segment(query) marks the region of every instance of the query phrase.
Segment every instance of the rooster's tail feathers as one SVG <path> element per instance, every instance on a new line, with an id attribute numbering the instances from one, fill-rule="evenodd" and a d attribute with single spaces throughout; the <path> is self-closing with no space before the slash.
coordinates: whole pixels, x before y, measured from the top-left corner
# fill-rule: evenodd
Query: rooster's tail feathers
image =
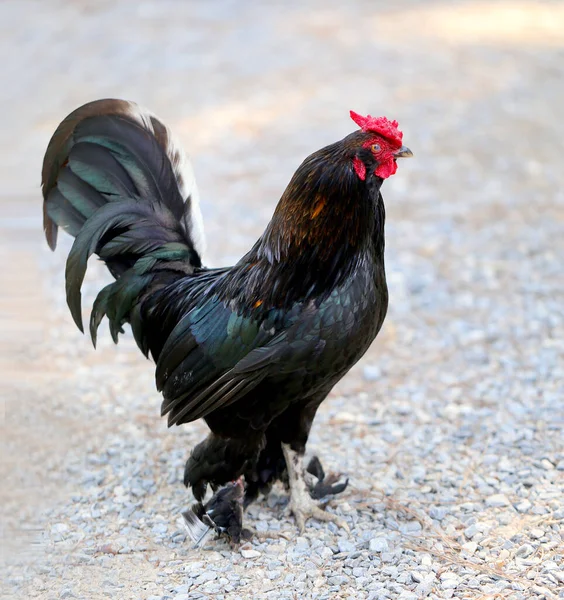
<path id="1" fill-rule="evenodd" d="M 115 341 L 122 324 L 128 320 L 140 294 L 153 280 L 155 273 L 165 271 L 185 274 L 200 266 L 204 243 L 203 229 L 197 191 L 191 166 L 168 129 L 156 116 L 132 103 L 121 100 L 99 100 L 83 106 L 72 113 L 59 125 L 48 146 L 43 163 L 42 180 L 44 203 L 44 229 L 49 247 L 56 248 L 58 226 L 76 238 L 68 258 L 66 273 L 67 301 L 76 324 L 82 331 L 81 302 L 81 288 L 88 258 L 95 253 L 103 259 L 111 272 L 118 280 L 100 292 L 92 312 L 91 329 L 94 341 L 96 329 L 104 315 L 108 315 L 112 335 Z"/>

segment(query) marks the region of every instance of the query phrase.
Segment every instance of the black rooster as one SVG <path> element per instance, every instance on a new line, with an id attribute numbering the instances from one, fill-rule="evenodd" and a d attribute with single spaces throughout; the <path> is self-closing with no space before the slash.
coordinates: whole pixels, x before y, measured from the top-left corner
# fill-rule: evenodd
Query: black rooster
<path id="1" fill-rule="evenodd" d="M 203 230 L 192 170 L 167 128 L 153 114 L 123 100 L 98 100 L 75 110 L 59 125 L 49 144 L 43 163 L 44 227 L 49 247 L 55 249 L 58 225 L 76 238 L 66 263 L 66 287 L 68 306 L 78 327 L 82 330 L 81 287 L 90 255 L 97 253 L 117 280 L 101 290 L 95 301 L 89 325 L 93 343 L 102 317 L 107 316 L 113 341 L 129 322 L 139 348 L 156 361 L 156 385 L 163 395 L 162 412 L 173 426 L 204 418 L 212 433 L 191 452 L 183 479 L 201 502 L 210 483 L 214 488 L 244 476 L 246 505 L 282 477 L 290 482 L 290 506 L 301 530 L 307 517 L 340 521 L 315 505 L 308 491 L 302 460 L 314 414 L 337 381 L 361 358 L 378 333 L 386 314 L 388 299 L 384 266 L 384 207 L 380 190 L 383 181 L 396 171 L 396 158 L 410 156 L 395 121 L 350 113 L 359 130 L 309 156 L 295 172 L 264 233 L 249 252 L 232 268 L 209 269 L 202 266 Z"/>

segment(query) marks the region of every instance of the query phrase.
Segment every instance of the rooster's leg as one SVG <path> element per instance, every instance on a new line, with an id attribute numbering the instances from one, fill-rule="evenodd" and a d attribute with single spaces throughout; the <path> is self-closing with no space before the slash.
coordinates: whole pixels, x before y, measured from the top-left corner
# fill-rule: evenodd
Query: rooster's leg
<path id="1" fill-rule="evenodd" d="M 290 445 L 282 444 L 282 449 L 287 467 L 290 489 L 290 509 L 294 515 L 300 532 L 303 532 L 305 528 L 305 522 L 307 518 L 315 518 L 321 521 L 332 521 L 344 529 L 348 532 L 349 528 L 346 522 L 339 517 L 323 510 L 315 503 L 310 494 L 306 478 L 310 476 L 303 467 L 303 456 L 297 452 L 291 449 Z"/>

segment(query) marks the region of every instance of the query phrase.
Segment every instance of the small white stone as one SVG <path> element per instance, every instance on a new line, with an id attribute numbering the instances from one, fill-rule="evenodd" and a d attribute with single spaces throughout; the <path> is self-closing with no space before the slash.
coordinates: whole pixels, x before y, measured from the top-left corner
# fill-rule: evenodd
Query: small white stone
<path id="1" fill-rule="evenodd" d="M 510 552 L 506 549 L 502 549 L 499 554 L 498 557 L 498 561 L 504 561 L 508 559 L 510 555 Z"/>
<path id="2" fill-rule="evenodd" d="M 510 504 L 509 500 L 505 494 L 495 494 L 490 496 L 486 500 L 486 505 L 492 507 L 497 507 L 506 506 Z"/>
<path id="3" fill-rule="evenodd" d="M 240 551 L 243 558 L 250 559 L 256 558 L 261 556 L 261 553 L 255 550 L 249 549 L 244 549 Z"/>
<path id="4" fill-rule="evenodd" d="M 516 509 L 520 512 L 527 512 L 532 506 L 531 502 L 529 500 L 525 499 L 518 504 L 516 505 Z"/>
<path id="5" fill-rule="evenodd" d="M 389 545 L 387 540 L 383 537 L 377 537 L 370 540 L 369 544 L 369 548 L 371 552 L 378 552 L 380 553 L 389 551 Z"/>
<path id="6" fill-rule="evenodd" d="M 427 554 L 424 554 L 421 559 L 421 565 L 423 566 L 430 567 L 432 564 L 432 559 L 431 555 Z"/>
<path id="7" fill-rule="evenodd" d="M 477 550 L 478 546 L 477 542 L 470 541 L 462 545 L 462 547 L 468 554 L 472 555 Z"/>
<path id="8" fill-rule="evenodd" d="M 548 598 L 554 597 L 551 591 L 545 587 L 543 586 L 535 585 L 531 587 L 531 590 L 537 594 L 543 597 Z"/>
<path id="9" fill-rule="evenodd" d="M 339 553 L 340 552 L 347 553 L 354 552 L 356 548 L 355 544 L 354 544 L 348 540 L 344 539 L 339 539 L 338 544 Z"/>
<path id="10" fill-rule="evenodd" d="M 398 598 L 398 600 L 418 600 L 419 596 L 415 593 L 408 590 L 406 590 L 402 592 Z"/>
<path id="11" fill-rule="evenodd" d="M 381 378 L 381 372 L 380 368 L 374 365 L 366 365 L 363 370 L 363 375 L 365 380 L 370 381 L 377 380 Z"/>
<path id="12" fill-rule="evenodd" d="M 447 589 L 454 589 L 459 586 L 459 582 L 458 578 L 456 578 L 450 577 L 452 578 L 448 578 L 441 581 L 441 587 L 446 590 Z"/>
<path id="13" fill-rule="evenodd" d="M 214 581 L 217 577 L 217 573 L 215 573 L 211 571 L 205 571 L 205 572 L 201 574 L 196 578 L 195 583 L 199 585 L 207 582 Z"/>

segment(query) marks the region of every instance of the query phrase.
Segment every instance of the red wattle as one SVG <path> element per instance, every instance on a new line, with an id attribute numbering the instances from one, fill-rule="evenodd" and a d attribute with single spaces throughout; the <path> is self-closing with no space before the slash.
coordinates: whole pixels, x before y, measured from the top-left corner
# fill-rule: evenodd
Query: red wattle
<path id="1" fill-rule="evenodd" d="M 397 169 L 397 164 L 394 158 L 386 161 L 379 165 L 375 171 L 375 174 L 383 179 L 385 179 L 396 173 Z"/>
<path id="2" fill-rule="evenodd" d="M 360 158 L 355 156 L 353 160 L 353 167 L 358 177 L 363 181 L 365 180 L 366 176 L 366 167 L 365 165 Z"/>

